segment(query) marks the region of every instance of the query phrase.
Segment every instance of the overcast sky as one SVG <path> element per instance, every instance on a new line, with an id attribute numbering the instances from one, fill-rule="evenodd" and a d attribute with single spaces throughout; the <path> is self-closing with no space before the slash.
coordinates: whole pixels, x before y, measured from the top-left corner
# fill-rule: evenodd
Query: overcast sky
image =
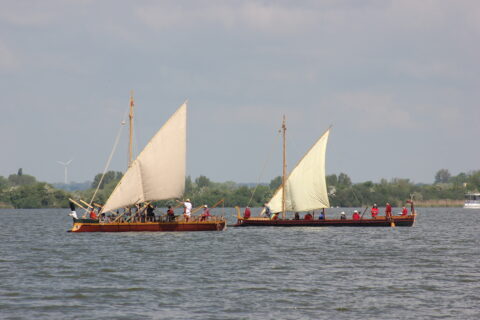
<path id="1" fill-rule="evenodd" d="M 333 128 L 327 149 L 327 174 L 346 172 L 355 182 L 406 177 L 415 182 L 431 183 L 438 169 L 447 168 L 453 174 L 480 169 L 480 1 L 386 1 L 316 1 L 102 1 L 76 0 L 12 1 L 0 0 L 0 146 L 0 175 L 7 176 L 19 168 L 45 182 L 63 181 L 63 167 L 56 162 L 74 159 L 69 168 L 69 181 L 87 181 L 103 170 L 128 105 L 130 90 L 134 90 L 136 105 L 136 141 L 138 152 L 184 100 L 189 99 L 187 174 L 196 177 L 202 174 L 215 181 L 267 182 L 281 173 L 281 141 L 278 133 L 283 115 L 287 117 L 288 166 L 290 170 L 317 138 L 332 124 Z M 111 166 L 113 170 L 125 171 L 127 159 L 126 129 Z"/>

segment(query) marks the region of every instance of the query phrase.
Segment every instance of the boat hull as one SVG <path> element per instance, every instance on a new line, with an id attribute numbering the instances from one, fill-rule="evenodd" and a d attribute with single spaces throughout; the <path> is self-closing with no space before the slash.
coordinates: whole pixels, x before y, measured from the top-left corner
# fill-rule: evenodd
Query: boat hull
<path id="1" fill-rule="evenodd" d="M 96 221 L 80 221 L 82 220 L 74 222 L 71 232 L 182 232 L 205 231 L 221 231 L 225 229 L 226 224 L 226 220 L 215 221 L 171 222 L 140 222 L 128 223 L 124 222 L 120 223 L 103 223 Z"/>
<path id="2" fill-rule="evenodd" d="M 409 227 L 413 226 L 415 219 L 415 215 L 408 215 L 406 216 L 394 216 L 391 220 L 384 217 L 378 217 L 375 219 L 363 219 L 359 220 L 345 219 L 307 220 L 273 220 L 262 218 L 239 219 L 235 227 L 265 226 L 278 227 L 389 227 L 393 226 L 404 227 Z"/>

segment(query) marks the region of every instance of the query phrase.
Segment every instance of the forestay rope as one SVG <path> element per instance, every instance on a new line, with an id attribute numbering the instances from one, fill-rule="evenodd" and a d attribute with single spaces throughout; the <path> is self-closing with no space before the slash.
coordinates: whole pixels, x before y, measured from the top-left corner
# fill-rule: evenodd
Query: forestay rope
<path id="1" fill-rule="evenodd" d="M 122 121 L 115 140 L 112 150 L 108 159 L 102 175 L 100 180 L 92 197 L 90 201 L 90 205 L 92 204 L 103 180 L 106 173 L 110 165 L 112 159 L 117 147 L 124 127 L 126 122 L 126 117 L 128 113 L 126 111 Z"/>
<path id="2" fill-rule="evenodd" d="M 273 152 L 273 147 L 274 149 L 275 145 L 273 142 L 271 145 L 271 148 L 268 153 L 265 161 L 261 171 L 258 177 L 257 182 L 249 200 L 247 204 L 248 208 L 249 207 L 251 203 L 258 186 L 263 175 L 266 169 L 267 164 L 270 162 L 271 156 Z M 281 132 L 279 129 L 278 133 L 280 134 Z"/>

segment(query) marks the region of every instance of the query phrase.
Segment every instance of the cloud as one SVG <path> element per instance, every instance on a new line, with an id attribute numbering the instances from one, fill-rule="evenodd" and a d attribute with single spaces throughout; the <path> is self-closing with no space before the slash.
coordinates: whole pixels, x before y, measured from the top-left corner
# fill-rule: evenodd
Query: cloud
<path id="1" fill-rule="evenodd" d="M 301 7 L 292 7 L 275 4 L 266 4 L 262 2 L 250 1 L 242 3 L 238 5 L 227 5 L 223 2 L 210 2 L 206 5 L 198 6 L 193 5 L 183 6 L 175 2 L 174 4 L 165 3 L 139 7 L 135 11 L 137 17 L 145 24 L 157 30 L 190 28 L 200 25 L 207 25 L 218 26 L 229 29 L 240 28 L 246 28 L 257 31 L 272 33 L 291 33 L 307 27 L 315 22 L 315 16 L 312 11 Z"/>
<path id="2" fill-rule="evenodd" d="M 415 122 L 409 111 L 403 107 L 401 103 L 395 100 L 393 96 L 387 94 L 364 92 L 352 92 L 338 95 L 334 98 L 335 102 L 346 116 L 358 127 L 362 129 L 368 129 L 377 131 L 389 128 L 396 128 L 400 129 L 407 128 L 415 127 Z"/>
<path id="3" fill-rule="evenodd" d="M 0 70 L 5 70 L 12 69 L 16 68 L 19 64 L 20 60 L 13 50 L 7 46 L 4 42 L 0 40 Z"/>

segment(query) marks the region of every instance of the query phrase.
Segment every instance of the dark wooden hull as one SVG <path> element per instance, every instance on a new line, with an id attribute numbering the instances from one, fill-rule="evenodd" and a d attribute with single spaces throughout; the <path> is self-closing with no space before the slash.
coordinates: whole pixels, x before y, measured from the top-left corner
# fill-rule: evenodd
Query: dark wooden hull
<path id="1" fill-rule="evenodd" d="M 272 220 L 264 218 L 252 218 L 245 220 L 240 218 L 235 226 L 236 227 L 264 226 L 279 227 L 392 227 L 392 220 L 388 220 L 383 217 L 378 217 L 375 219 L 363 219 L 359 220 L 345 219 L 307 220 Z M 407 216 L 396 216 L 392 217 L 395 226 L 402 227 L 411 227 L 414 223 L 415 219 L 415 215 L 409 215 Z"/>
<path id="2" fill-rule="evenodd" d="M 79 219 L 73 225 L 71 232 L 146 232 L 182 232 L 205 231 L 221 231 L 225 229 L 226 224 L 226 220 L 210 221 L 198 221 L 186 222 L 182 221 L 178 222 L 139 222 L 129 223 L 125 222 L 119 223 L 100 223 L 97 221 L 87 219 L 83 220 Z"/>

